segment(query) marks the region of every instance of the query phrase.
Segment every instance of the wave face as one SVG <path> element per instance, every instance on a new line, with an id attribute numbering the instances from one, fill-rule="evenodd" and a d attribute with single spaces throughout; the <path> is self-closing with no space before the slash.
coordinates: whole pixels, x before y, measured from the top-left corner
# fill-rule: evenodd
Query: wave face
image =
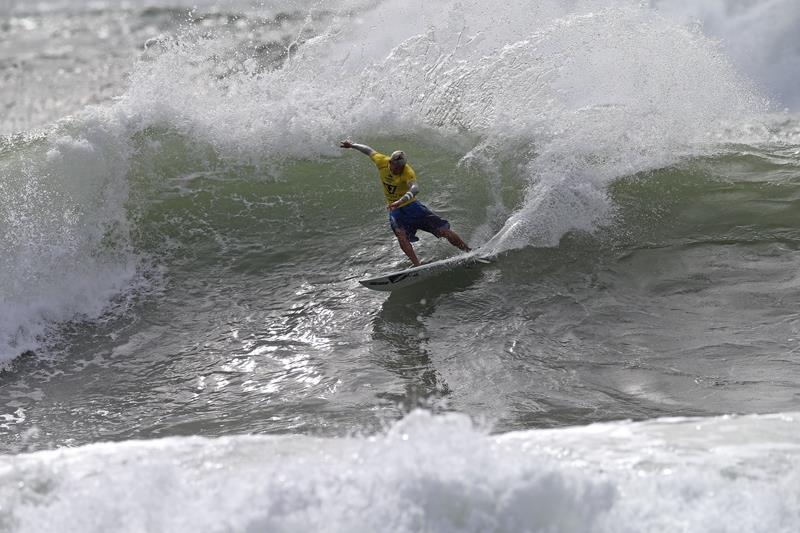
<path id="1" fill-rule="evenodd" d="M 67 124 L 56 126 L 29 140 L 11 136 L 5 144 L 4 247 L 2 358 L 7 361 L 26 350 L 35 350 L 50 325 L 73 319 L 94 319 L 130 286 L 144 287 L 142 266 L 149 258 L 130 241 L 130 230 L 144 204 L 161 201 L 162 190 L 154 185 L 168 173 L 178 175 L 207 170 L 207 154 L 232 168 L 255 167 L 250 179 L 272 179 L 294 161 L 337 156 L 336 139 L 350 134 L 373 140 L 417 138 L 459 151 L 462 171 L 482 174 L 483 188 L 515 188 L 525 196 L 511 204 L 497 195 L 480 208 L 488 214 L 475 236 L 480 242 L 499 232 L 488 246 L 493 252 L 528 246 L 555 246 L 569 230 L 592 231 L 607 220 L 614 206 L 607 198 L 607 186 L 620 177 L 659 168 L 747 137 L 765 105 L 755 88 L 733 68 L 716 44 L 655 10 L 624 2 L 564 3 L 551 0 L 534 8 L 514 2 L 488 12 L 481 3 L 442 3 L 416 10 L 399 2 L 335 12 L 316 8 L 306 11 L 193 14 L 182 32 L 149 39 L 118 101 L 82 111 Z M 157 131 L 174 132 L 197 159 L 175 168 L 144 168 L 149 143 L 160 143 Z M 132 30 L 147 21 L 164 27 L 179 16 L 172 10 L 162 9 L 128 13 L 124 26 Z M 15 18 L 15 27 L 35 29 L 65 8 L 63 4 L 41 4 L 39 17 Z M 101 15 L 78 12 L 70 14 L 65 49 L 72 45 L 72 33 Z M 131 203 L 127 194 L 144 182 L 151 186 Z M 378 29 L 392 25 L 391 37 Z M 131 44 L 123 40 L 115 45 L 123 50 Z"/>

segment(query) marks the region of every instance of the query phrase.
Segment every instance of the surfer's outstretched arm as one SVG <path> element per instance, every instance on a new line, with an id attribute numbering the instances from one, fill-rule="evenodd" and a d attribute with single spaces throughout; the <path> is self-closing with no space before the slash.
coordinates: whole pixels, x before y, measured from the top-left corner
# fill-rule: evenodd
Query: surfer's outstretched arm
<path id="1" fill-rule="evenodd" d="M 341 141 L 340 146 L 342 148 L 352 148 L 357 150 L 363 153 L 368 156 L 372 156 L 374 153 L 378 153 L 374 149 L 368 146 L 363 144 L 353 143 L 348 139 L 348 140 Z"/>

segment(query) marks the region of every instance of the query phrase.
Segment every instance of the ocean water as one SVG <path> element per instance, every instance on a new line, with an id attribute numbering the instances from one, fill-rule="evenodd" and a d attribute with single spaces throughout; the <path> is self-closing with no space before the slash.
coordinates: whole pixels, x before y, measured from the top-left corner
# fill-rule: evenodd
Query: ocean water
<path id="1" fill-rule="evenodd" d="M 156 0 L 0 0 L 0 531 L 58 531 L 794 532 L 800 529 L 800 128 L 800 6 L 790 0 L 556 0 L 507 2 L 375 0 L 268 2 Z M 422 201 L 446 218 L 464 239 L 494 257 L 493 263 L 465 268 L 389 295 L 359 286 L 362 276 L 409 265 L 392 236 L 374 167 L 364 155 L 337 147 L 347 137 L 385 152 L 403 148 L 419 176 Z M 457 250 L 425 233 L 415 248 L 424 261 L 450 257 Z"/>

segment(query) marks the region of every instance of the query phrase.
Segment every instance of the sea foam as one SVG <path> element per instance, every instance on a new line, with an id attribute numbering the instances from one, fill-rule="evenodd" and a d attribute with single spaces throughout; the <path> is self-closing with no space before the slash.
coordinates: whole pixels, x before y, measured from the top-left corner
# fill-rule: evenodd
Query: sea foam
<path id="1" fill-rule="evenodd" d="M 0 458 L 0 523 L 16 531 L 68 532 L 164 530 L 175 531 L 297 531 L 494 532 L 549 531 L 568 532 L 795 531 L 800 523 L 798 418 L 794 415 L 678 419 L 598 424 L 576 428 L 525 431 L 495 436 L 473 425 L 465 415 L 434 416 L 418 410 L 377 436 L 334 439 L 252 436 L 207 439 L 196 437 L 93 445 Z"/>

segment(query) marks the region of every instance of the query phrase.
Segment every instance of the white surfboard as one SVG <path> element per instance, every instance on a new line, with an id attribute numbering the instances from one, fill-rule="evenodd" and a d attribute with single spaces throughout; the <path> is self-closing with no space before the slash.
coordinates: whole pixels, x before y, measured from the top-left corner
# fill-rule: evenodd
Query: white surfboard
<path id="1" fill-rule="evenodd" d="M 403 270 L 387 273 L 364 279 L 358 280 L 362 285 L 370 289 L 381 291 L 390 291 L 409 286 L 447 271 L 474 263 L 490 263 L 489 257 L 481 254 L 477 249 L 470 252 Z"/>

